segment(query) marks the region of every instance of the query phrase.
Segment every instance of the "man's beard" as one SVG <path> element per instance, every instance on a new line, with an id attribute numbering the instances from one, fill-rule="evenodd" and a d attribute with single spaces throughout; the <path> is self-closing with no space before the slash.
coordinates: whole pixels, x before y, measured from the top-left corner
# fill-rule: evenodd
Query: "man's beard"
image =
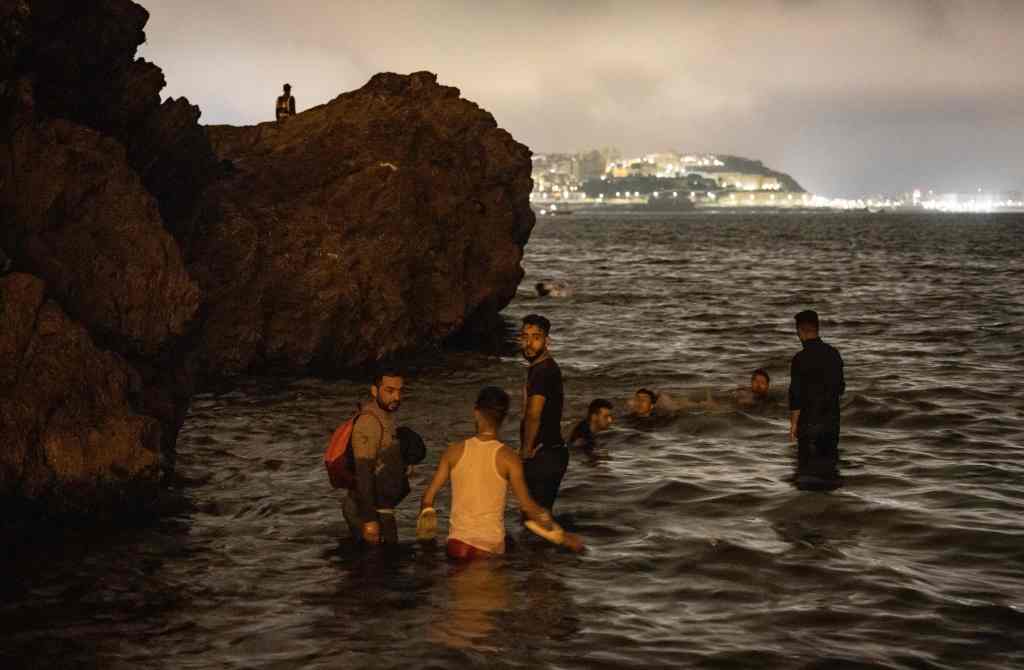
<path id="1" fill-rule="evenodd" d="M 396 402 L 386 403 L 382 402 L 378 397 L 376 401 L 379 408 L 387 412 L 392 412 L 397 411 L 400 405 L 400 402 Z"/>
<path id="2" fill-rule="evenodd" d="M 521 351 L 523 355 L 526 360 L 531 363 L 535 361 L 546 353 L 546 348 L 541 348 L 537 353 L 533 355 L 529 355 L 525 349 Z"/>

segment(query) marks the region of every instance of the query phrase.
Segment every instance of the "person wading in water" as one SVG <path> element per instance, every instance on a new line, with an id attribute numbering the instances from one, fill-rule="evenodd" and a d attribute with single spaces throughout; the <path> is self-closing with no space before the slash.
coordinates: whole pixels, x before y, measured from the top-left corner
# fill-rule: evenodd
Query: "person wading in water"
<path id="1" fill-rule="evenodd" d="M 351 447 L 354 458 L 356 485 L 347 495 L 343 504 L 343 513 L 354 539 L 373 545 L 381 543 L 397 543 L 398 539 L 394 507 L 404 495 L 403 485 L 406 466 L 402 459 L 401 443 L 397 436 L 393 415 L 400 407 L 403 388 L 403 375 L 394 369 L 382 368 L 376 375 L 370 390 L 373 398 L 362 403 L 352 432 Z"/>
<path id="2" fill-rule="evenodd" d="M 479 392 L 473 411 L 476 427 L 476 436 L 449 446 L 440 459 L 437 470 L 421 501 L 421 519 L 428 515 L 434 519 L 431 523 L 436 529 L 436 514 L 433 507 L 436 495 L 450 478 L 452 483 L 452 498 L 447 553 L 450 558 L 461 560 L 488 557 L 505 553 L 505 537 L 504 516 L 508 488 L 511 487 L 525 516 L 545 531 L 558 535 L 553 541 L 574 551 L 583 550 L 583 543 L 575 534 L 563 532 L 553 521 L 549 512 L 535 502 L 527 489 L 523 472 L 523 464 L 515 452 L 497 439 L 498 431 L 508 412 L 510 401 L 508 394 L 498 387 L 485 387 Z"/>
<path id="3" fill-rule="evenodd" d="M 550 323 L 544 316 L 530 314 L 523 319 L 520 341 L 523 356 L 529 363 L 527 378 L 523 393 L 524 409 L 520 433 L 521 442 L 520 455 L 524 464 L 524 471 L 530 494 L 543 508 L 552 509 L 569 462 L 569 454 L 561 434 L 561 423 L 563 408 L 563 382 L 560 368 L 548 350 Z"/>
<path id="4" fill-rule="evenodd" d="M 795 315 L 797 334 L 804 348 L 792 357 L 789 393 L 790 423 L 789 439 L 797 442 L 798 452 L 797 468 L 799 474 L 824 479 L 838 479 L 840 416 L 840 396 L 846 391 L 842 358 L 837 350 L 820 339 L 818 314 L 812 310 L 806 310 Z"/>

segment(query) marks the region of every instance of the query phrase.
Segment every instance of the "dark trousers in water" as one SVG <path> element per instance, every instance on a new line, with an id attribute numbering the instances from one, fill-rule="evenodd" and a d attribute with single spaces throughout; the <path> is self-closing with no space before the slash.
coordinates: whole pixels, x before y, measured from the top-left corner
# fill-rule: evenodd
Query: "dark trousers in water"
<path id="1" fill-rule="evenodd" d="M 357 505 L 350 494 L 346 495 L 343 504 L 343 513 L 354 541 L 362 543 L 362 523 L 359 517 Z M 398 543 L 397 524 L 394 512 L 378 512 L 380 527 L 380 536 L 383 543 Z"/>
<path id="2" fill-rule="evenodd" d="M 838 477 L 838 450 L 839 430 L 837 426 L 824 430 L 812 428 L 800 430 L 798 437 L 798 473 L 808 475 L 825 478 L 831 478 Z"/>
<path id="3" fill-rule="evenodd" d="M 530 495 L 536 503 L 548 510 L 552 510 L 563 477 L 566 471 L 569 460 L 569 450 L 563 445 L 556 447 L 541 447 L 533 457 L 524 461 L 524 476 Z"/>

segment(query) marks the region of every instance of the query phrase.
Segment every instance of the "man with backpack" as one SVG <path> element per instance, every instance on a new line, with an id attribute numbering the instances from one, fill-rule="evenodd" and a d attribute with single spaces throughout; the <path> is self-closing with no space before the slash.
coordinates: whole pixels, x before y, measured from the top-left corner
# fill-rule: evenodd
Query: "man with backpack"
<path id="1" fill-rule="evenodd" d="M 401 442 L 396 432 L 393 415 L 400 408 L 403 383 L 403 374 L 393 369 L 381 369 L 376 375 L 370 388 L 372 399 L 361 403 L 352 431 L 350 449 L 354 463 L 355 485 L 348 493 L 343 504 L 343 512 L 353 538 L 370 544 L 397 543 L 397 527 L 394 508 L 409 491 L 406 466 L 402 456 Z"/>

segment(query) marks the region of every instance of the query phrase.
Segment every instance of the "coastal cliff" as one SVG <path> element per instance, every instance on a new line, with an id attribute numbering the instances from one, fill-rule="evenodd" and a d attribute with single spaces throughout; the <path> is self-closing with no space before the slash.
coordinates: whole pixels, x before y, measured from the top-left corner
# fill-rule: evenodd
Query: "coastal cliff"
<path id="1" fill-rule="evenodd" d="M 149 14 L 128 0 L 0 0 L 0 341 L 0 499 L 10 516 L 50 514 L 116 518 L 147 509 L 157 498 L 160 480 L 173 469 L 175 440 L 192 396 L 206 378 L 258 371 L 297 374 L 351 368 L 393 353 L 436 345 L 447 336 L 493 317 L 510 301 L 523 274 L 519 263 L 534 220 L 528 206 L 530 151 L 497 127 L 491 116 L 427 73 L 375 76 L 366 86 L 277 125 L 205 128 L 197 123 L 201 112 L 184 98 L 159 100 L 165 78 L 158 67 L 134 56 Z"/>

